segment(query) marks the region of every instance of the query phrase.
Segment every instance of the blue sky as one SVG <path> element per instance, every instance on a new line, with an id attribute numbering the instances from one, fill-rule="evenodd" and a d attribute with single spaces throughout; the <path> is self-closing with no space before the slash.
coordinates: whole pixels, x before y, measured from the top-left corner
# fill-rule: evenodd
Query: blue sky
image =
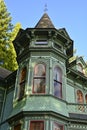
<path id="1" fill-rule="evenodd" d="M 4 0 L 8 10 L 9 13 L 10 11 L 12 18 L 12 23 L 15 24 L 18 22 L 20 22 L 22 26 L 23 29 L 25 29 L 29 27 L 34 27 L 42 16 L 44 12 L 44 7 L 46 3 L 47 5 L 48 10 L 47 12 L 53 23 L 56 28 L 66 28 L 67 31 L 69 35 L 74 42 L 74 49 L 77 49 L 77 51 L 75 55 L 82 56 L 84 56 L 84 60 L 87 61 L 87 32 L 86 34 L 87 26 L 87 0 Z"/>

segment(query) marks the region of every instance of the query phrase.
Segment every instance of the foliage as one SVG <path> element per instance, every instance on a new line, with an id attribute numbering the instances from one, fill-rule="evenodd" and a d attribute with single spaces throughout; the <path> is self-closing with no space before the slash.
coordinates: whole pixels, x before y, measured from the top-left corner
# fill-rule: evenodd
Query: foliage
<path id="1" fill-rule="evenodd" d="M 11 71 L 12 71 L 16 70 L 18 66 L 16 60 L 16 54 L 13 46 L 12 41 L 15 37 L 21 25 L 18 23 L 14 28 L 13 25 L 11 23 L 12 17 L 11 19 L 10 14 L 7 10 L 6 6 L 4 2 L 4 0 L 0 0 L 0 66 L 5 68 Z"/>
<path id="2" fill-rule="evenodd" d="M 76 60 L 77 56 L 74 56 L 69 59 L 69 63 L 74 62 L 72 61 Z"/>

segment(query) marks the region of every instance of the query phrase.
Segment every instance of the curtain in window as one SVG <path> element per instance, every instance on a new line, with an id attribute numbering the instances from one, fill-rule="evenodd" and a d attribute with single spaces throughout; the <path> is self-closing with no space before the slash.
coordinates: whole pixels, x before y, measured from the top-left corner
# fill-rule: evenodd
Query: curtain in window
<path id="1" fill-rule="evenodd" d="M 81 90 L 77 90 L 77 103 L 81 104 L 82 105 L 78 105 L 78 109 L 81 111 L 84 111 L 84 107 L 83 103 L 84 105 L 84 100 L 82 91 Z"/>
<path id="2" fill-rule="evenodd" d="M 34 73 L 33 86 L 33 92 L 36 93 L 45 93 L 46 77 L 46 69 L 45 65 L 40 63 L 41 64 L 37 64 L 34 69 Z"/>
<path id="3" fill-rule="evenodd" d="M 32 121 L 30 124 L 30 130 L 44 130 L 44 122 L 42 121 Z"/>
<path id="4" fill-rule="evenodd" d="M 77 90 L 77 102 L 80 103 L 84 103 L 83 94 L 81 91 L 82 90 Z"/>
<path id="5" fill-rule="evenodd" d="M 54 95 L 59 98 L 62 98 L 62 71 L 61 70 L 57 65 L 54 69 Z"/>
<path id="6" fill-rule="evenodd" d="M 26 67 L 24 67 L 21 72 L 21 76 L 20 81 L 21 82 L 25 81 L 26 77 Z"/>

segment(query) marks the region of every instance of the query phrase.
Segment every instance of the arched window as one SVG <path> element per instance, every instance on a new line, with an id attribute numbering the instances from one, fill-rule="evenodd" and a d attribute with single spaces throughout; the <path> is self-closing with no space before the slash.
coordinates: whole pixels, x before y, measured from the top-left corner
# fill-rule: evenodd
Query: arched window
<path id="1" fill-rule="evenodd" d="M 26 76 L 26 72 L 27 70 L 25 66 L 21 71 L 20 76 L 19 89 L 18 98 L 19 100 L 23 98 L 24 94 L 25 86 Z"/>
<path id="2" fill-rule="evenodd" d="M 84 103 L 83 94 L 81 90 L 77 90 L 77 103 Z"/>
<path id="3" fill-rule="evenodd" d="M 60 67 L 56 66 L 54 69 L 54 96 L 59 97 L 57 98 L 62 98 L 62 71 Z"/>
<path id="4" fill-rule="evenodd" d="M 46 79 L 46 66 L 44 64 L 40 63 L 36 65 L 35 64 L 34 71 L 33 84 L 33 93 L 45 93 Z"/>
<path id="5" fill-rule="evenodd" d="M 83 68 L 81 64 L 82 63 L 78 63 L 78 68 L 77 68 L 79 72 L 83 73 Z"/>
<path id="6" fill-rule="evenodd" d="M 83 94 L 81 90 L 77 90 L 77 103 L 81 105 L 78 105 L 78 110 L 83 111 L 84 111 L 84 103 L 83 105 L 84 101 Z"/>

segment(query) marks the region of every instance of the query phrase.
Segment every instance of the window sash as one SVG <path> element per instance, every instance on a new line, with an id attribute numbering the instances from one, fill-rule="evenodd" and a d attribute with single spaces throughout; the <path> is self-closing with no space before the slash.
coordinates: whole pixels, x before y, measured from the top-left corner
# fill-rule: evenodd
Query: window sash
<path id="1" fill-rule="evenodd" d="M 53 80 L 54 86 L 54 96 L 59 97 L 57 98 L 62 98 L 62 71 L 60 67 L 59 66 L 55 66 L 54 69 L 54 82 Z"/>
<path id="2" fill-rule="evenodd" d="M 27 68 L 25 67 L 23 68 L 22 69 L 20 73 L 19 85 L 18 90 L 18 100 L 20 100 L 24 97 L 25 87 L 26 80 Z"/>
<path id="3" fill-rule="evenodd" d="M 54 81 L 54 96 L 59 97 L 57 98 L 62 98 L 62 83 L 55 80 Z"/>
<path id="4" fill-rule="evenodd" d="M 21 83 L 20 83 L 19 88 L 18 92 L 19 90 L 18 96 L 18 100 L 20 100 L 24 97 L 25 87 L 25 81 Z"/>
<path id="5" fill-rule="evenodd" d="M 34 84 L 33 82 L 33 93 L 45 93 L 46 80 L 46 78 L 44 77 L 35 77 L 33 80 Z"/>
<path id="6" fill-rule="evenodd" d="M 25 66 L 21 71 L 20 76 L 20 83 L 24 82 L 26 79 L 26 74 L 27 70 Z"/>
<path id="7" fill-rule="evenodd" d="M 77 102 L 80 103 L 84 103 L 84 99 L 83 94 L 81 90 L 77 90 Z"/>
<path id="8" fill-rule="evenodd" d="M 46 76 L 46 68 L 44 64 L 38 63 L 40 64 L 37 64 L 34 68 L 34 77 L 39 77 Z"/>
<path id="9" fill-rule="evenodd" d="M 82 104 L 84 104 L 84 97 L 83 97 L 83 94 L 81 90 L 77 90 L 77 102 L 79 105 L 78 105 L 78 110 L 83 111 L 84 112 L 84 105 L 82 105 Z M 81 104 L 81 105 L 80 105 Z"/>
<path id="10" fill-rule="evenodd" d="M 34 71 L 33 84 L 33 93 L 45 93 L 46 81 L 46 66 L 44 64 L 40 63 L 38 64 L 36 64 L 35 68 L 34 66 Z"/>

